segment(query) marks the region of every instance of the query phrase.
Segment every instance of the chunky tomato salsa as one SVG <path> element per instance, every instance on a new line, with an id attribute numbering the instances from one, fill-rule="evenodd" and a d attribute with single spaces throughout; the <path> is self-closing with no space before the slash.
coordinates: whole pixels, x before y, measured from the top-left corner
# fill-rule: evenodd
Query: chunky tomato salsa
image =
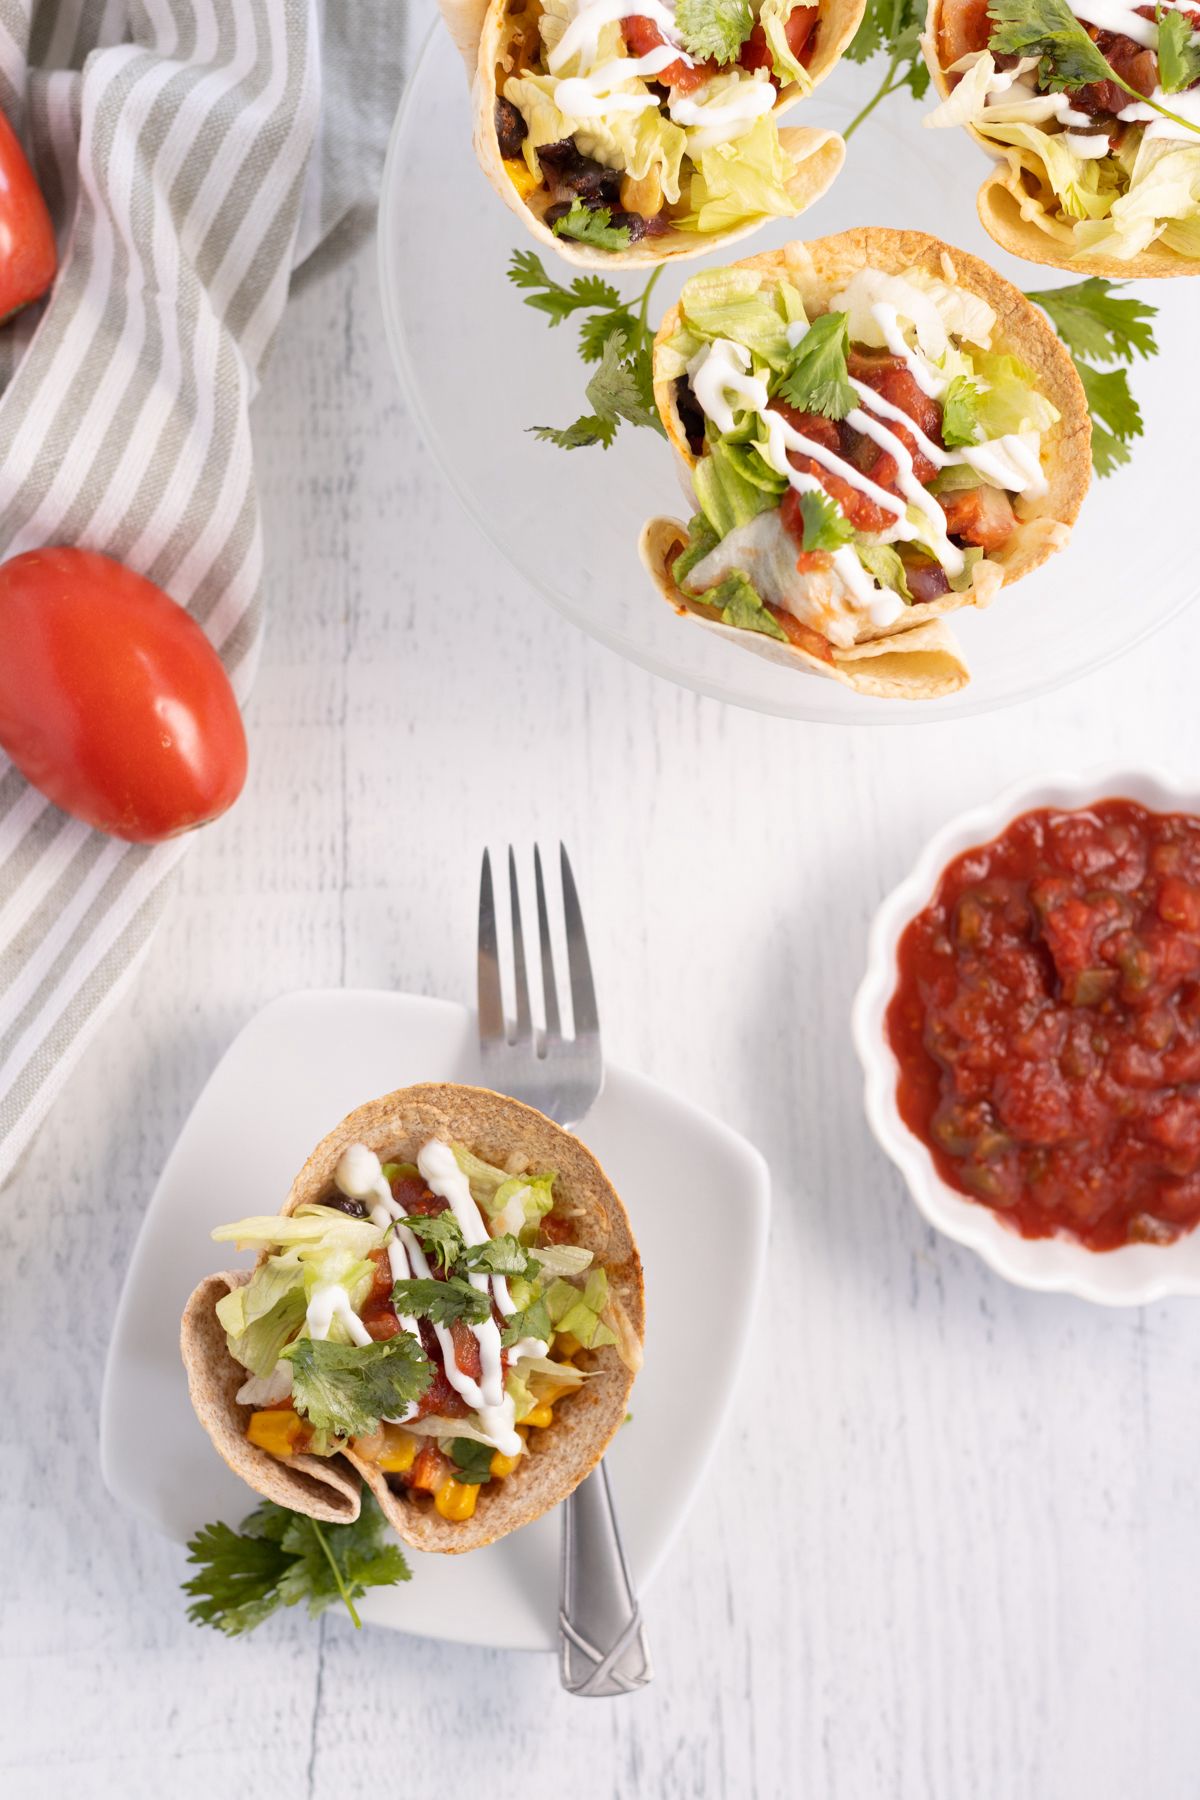
<path id="1" fill-rule="evenodd" d="M 960 855 L 944 872 L 933 900 L 906 928 L 898 951 L 898 984 L 887 1014 L 888 1037 L 899 1062 L 898 1102 L 903 1119 L 930 1149 L 940 1173 L 952 1186 L 998 1211 L 1027 1238 L 1066 1232 L 1097 1252 L 1134 1242 L 1168 1243 L 1200 1222 L 1200 818 L 1157 814 L 1127 800 L 1111 799 L 1075 812 L 1034 811 L 1018 819 L 995 841 Z"/>

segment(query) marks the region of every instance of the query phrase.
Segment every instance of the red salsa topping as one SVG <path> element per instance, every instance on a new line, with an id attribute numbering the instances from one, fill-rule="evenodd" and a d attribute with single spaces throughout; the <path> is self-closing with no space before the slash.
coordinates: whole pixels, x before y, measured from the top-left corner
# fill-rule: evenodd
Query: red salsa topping
<path id="1" fill-rule="evenodd" d="M 1097 1252 L 1140 1241 L 1169 1242 L 1200 1222 L 1200 818 L 1153 813 L 1127 800 L 1111 799 L 1079 812 L 1028 812 L 991 843 L 960 855 L 944 872 L 933 900 L 906 928 L 898 950 L 898 984 L 887 1014 L 887 1034 L 900 1066 L 897 1102 L 906 1125 L 929 1146 L 940 1175 L 959 1191 L 994 1208 L 1027 1238 L 1066 1232 Z"/>

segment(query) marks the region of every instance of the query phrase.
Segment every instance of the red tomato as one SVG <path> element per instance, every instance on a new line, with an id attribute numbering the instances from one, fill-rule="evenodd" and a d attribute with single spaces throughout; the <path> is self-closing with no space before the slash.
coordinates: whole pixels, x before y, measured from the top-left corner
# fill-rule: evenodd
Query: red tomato
<path id="1" fill-rule="evenodd" d="M 58 267 L 53 223 L 43 197 L 17 136 L 6 118 L 0 112 L 0 320 L 42 296 L 49 289 Z"/>
<path id="2" fill-rule="evenodd" d="M 216 652 L 191 616 L 154 584 L 99 553 L 69 548 L 30 551 L 0 566 L 0 744 L 28 780 L 60 807 L 113 836 L 136 842 L 159 842 L 214 819 L 235 802 L 244 784 L 247 762 L 246 741 L 236 699 Z"/>

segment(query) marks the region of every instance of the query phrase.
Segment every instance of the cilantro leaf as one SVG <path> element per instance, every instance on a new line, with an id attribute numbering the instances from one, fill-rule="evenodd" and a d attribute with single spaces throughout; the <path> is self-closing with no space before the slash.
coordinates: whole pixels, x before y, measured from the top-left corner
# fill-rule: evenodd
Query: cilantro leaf
<path id="1" fill-rule="evenodd" d="M 593 414 L 581 416 L 571 426 L 564 428 L 541 426 L 529 428 L 532 434 L 540 440 L 550 442 L 562 449 L 572 449 L 600 444 L 606 449 L 612 445 L 619 422 L 613 419 L 605 419 Z"/>
<path id="2" fill-rule="evenodd" d="M 1146 358 L 1159 353 L 1152 329 L 1158 308 L 1139 300 L 1117 297 L 1115 290 L 1120 284 L 1092 276 L 1084 281 L 1053 290 L 1030 292 L 1026 296 L 1046 312 L 1076 364 L 1092 416 L 1092 459 L 1097 476 L 1103 478 L 1130 459 L 1130 440 L 1143 435 L 1143 421 L 1124 368 L 1098 370 L 1087 358 L 1104 363 L 1131 363 L 1136 354 Z"/>
<path id="3" fill-rule="evenodd" d="M 581 321 L 579 329 L 579 352 L 582 359 L 587 362 L 599 361 L 610 337 L 619 331 L 631 336 L 634 329 L 633 320 L 627 308 L 619 307 L 596 312 Z"/>
<path id="4" fill-rule="evenodd" d="M 491 1296 L 486 1290 L 476 1289 L 464 1278 L 453 1276 L 446 1280 L 423 1278 L 398 1280 L 393 1286 L 392 1300 L 397 1313 L 429 1317 L 435 1324 L 448 1325 L 459 1320 L 472 1324 L 480 1324 L 491 1315 Z"/>
<path id="5" fill-rule="evenodd" d="M 548 1343 L 552 1335 L 553 1327 L 544 1298 L 538 1297 L 526 1308 L 510 1316 L 501 1334 L 502 1347 L 509 1348 L 525 1337 Z"/>
<path id="6" fill-rule="evenodd" d="M 458 1437 L 450 1441 L 448 1452 L 454 1463 L 454 1478 L 467 1485 L 481 1485 L 491 1478 L 491 1463 L 494 1452 L 492 1447 L 470 1438 Z"/>
<path id="7" fill-rule="evenodd" d="M 814 491 L 800 493 L 799 501 L 803 519 L 803 531 L 802 548 L 804 552 L 823 551 L 831 552 L 843 546 L 853 536 L 853 528 L 839 507 L 828 495 Z"/>
<path id="8" fill-rule="evenodd" d="M 187 1615 L 194 1623 L 212 1626 L 233 1637 L 248 1632 L 281 1607 L 307 1600 L 310 1616 L 316 1616 L 341 1597 L 356 1627 L 361 1623 L 352 1603 L 369 1587 L 391 1585 L 409 1578 L 410 1572 L 398 1545 L 381 1543 L 384 1519 L 374 1499 L 364 1492 L 358 1521 L 344 1525 L 323 1524 L 267 1501 L 243 1521 L 240 1533 L 223 1523 L 206 1525 L 188 1542 L 189 1560 L 200 1571 L 182 1586 L 192 1598 Z"/>
<path id="9" fill-rule="evenodd" d="M 1130 390 L 1126 369 L 1097 370 L 1084 362 L 1076 362 L 1092 418 L 1092 458 L 1097 475 L 1102 478 L 1130 459 L 1129 440 L 1142 436 L 1144 427 L 1140 409 Z"/>
<path id="10" fill-rule="evenodd" d="M 433 1257 L 436 1265 L 447 1272 L 462 1248 L 462 1231 L 453 1212 L 448 1210 L 435 1215 L 409 1215 L 398 1221 L 412 1232 L 427 1255 Z"/>
<path id="11" fill-rule="evenodd" d="M 608 251 L 628 248 L 631 242 L 631 232 L 629 226 L 613 226 L 611 208 L 604 206 L 589 209 L 576 197 L 572 202 L 570 212 L 555 220 L 552 229 L 555 236 L 565 237 Z"/>
<path id="12" fill-rule="evenodd" d="M 943 399 L 942 438 L 947 448 L 975 444 L 978 440 L 978 404 L 983 394 L 979 384 L 968 377 L 956 375 L 951 380 Z"/>
<path id="13" fill-rule="evenodd" d="M 468 1273 L 484 1273 L 508 1276 L 536 1276 L 539 1266 L 536 1261 L 512 1233 L 504 1233 L 485 1242 L 464 1248 L 458 1258 L 457 1268 Z"/>
<path id="14" fill-rule="evenodd" d="M 508 271 L 508 278 L 518 289 L 527 290 L 524 303 L 548 315 L 552 327 L 574 312 L 603 306 L 614 307 L 620 304 L 616 290 L 599 276 L 590 274 L 577 278 L 567 288 L 549 276 L 539 256 L 532 250 L 514 252 Z"/>
<path id="15" fill-rule="evenodd" d="M 1186 90 L 1200 79 L 1200 37 L 1194 29 L 1192 17 L 1181 11 L 1173 9 L 1165 13 L 1159 5 L 1156 9 L 1158 25 L 1158 57 L 1160 84 L 1165 93 L 1172 94 Z"/>
<path id="16" fill-rule="evenodd" d="M 204 1527 L 188 1542 L 189 1562 L 200 1566 L 201 1572 L 184 1584 L 184 1591 L 193 1596 L 187 1615 L 194 1623 L 215 1626 L 233 1637 L 254 1628 L 283 1604 L 278 1591 L 280 1580 L 293 1561 L 274 1538 L 251 1531 L 241 1536 L 225 1523 L 217 1522 Z M 243 1522 L 249 1527 L 258 1514 Z"/>
<path id="17" fill-rule="evenodd" d="M 636 426 L 649 426 L 666 435 L 653 400 L 650 354 L 628 356 L 629 341 L 624 332 L 617 331 L 605 342 L 599 366 L 587 385 L 586 394 L 596 413 L 603 418 L 623 419 Z"/>
<path id="18" fill-rule="evenodd" d="M 1040 56 L 1039 80 L 1042 86 L 1053 89 L 1075 88 L 1116 78 L 1121 83 L 1080 20 L 1073 14 L 1066 0 L 989 0 L 988 12 L 994 26 L 987 47 L 996 55 Z"/>
<path id="19" fill-rule="evenodd" d="M 1157 315 L 1157 307 L 1137 299 L 1116 297 L 1120 284 L 1095 276 L 1054 290 L 1028 292 L 1026 297 L 1044 310 L 1072 355 L 1101 362 L 1132 361 L 1135 354 L 1148 358 L 1158 353 L 1151 322 Z"/>
<path id="20" fill-rule="evenodd" d="M 686 50 L 698 60 L 714 60 L 722 66 L 736 61 L 742 46 L 752 33 L 755 23 L 755 14 L 749 0 L 677 0 L 675 12 L 676 24 Z"/>
<path id="21" fill-rule="evenodd" d="M 835 420 L 843 419 L 857 404 L 857 397 L 847 374 L 848 314 L 837 312 L 817 316 L 800 341 L 780 387 L 781 396 L 802 411 L 814 412 Z"/>
<path id="22" fill-rule="evenodd" d="M 281 1354 L 292 1363 L 293 1401 L 297 1411 L 305 1415 L 313 1426 L 342 1437 L 372 1434 L 383 1418 L 396 1417 L 426 1391 L 434 1372 L 419 1342 L 408 1333 L 401 1332 L 389 1339 L 361 1346 L 305 1337 L 298 1339 Z"/>

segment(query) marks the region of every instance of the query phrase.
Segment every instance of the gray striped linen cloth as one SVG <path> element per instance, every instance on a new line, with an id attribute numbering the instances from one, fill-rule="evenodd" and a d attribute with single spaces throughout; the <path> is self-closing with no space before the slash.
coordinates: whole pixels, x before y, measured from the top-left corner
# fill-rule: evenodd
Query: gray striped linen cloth
<path id="1" fill-rule="evenodd" d="M 159 583 L 203 624 L 243 698 L 253 675 L 261 627 L 263 555 L 247 412 L 298 261 L 367 216 L 399 78 L 399 7 L 391 0 L 0 0 L 0 104 L 27 147 L 58 227 L 61 269 L 49 302 L 21 316 L 0 334 L 0 558 L 56 542 L 103 550 Z M 92 1032 L 111 1008 L 146 951 L 187 839 L 148 849 L 111 841 L 51 807 L 0 756 L 0 1181 L 8 1175 Z"/>

